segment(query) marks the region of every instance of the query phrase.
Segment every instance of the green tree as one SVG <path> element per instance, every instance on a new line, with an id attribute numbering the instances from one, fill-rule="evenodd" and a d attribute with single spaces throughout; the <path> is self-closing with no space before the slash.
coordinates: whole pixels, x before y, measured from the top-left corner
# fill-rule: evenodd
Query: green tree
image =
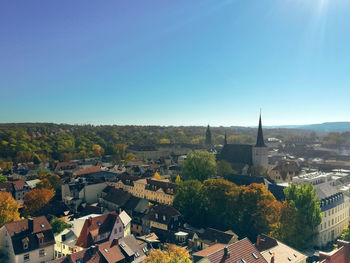
<path id="1" fill-rule="evenodd" d="M 7 182 L 7 177 L 2 175 L 0 172 L 0 183 L 3 182 Z"/>
<path id="2" fill-rule="evenodd" d="M 56 217 L 54 217 L 50 222 L 52 229 L 54 233 L 54 234 L 62 232 L 63 230 L 69 227 L 69 224 L 68 224 L 62 220 Z"/>
<path id="3" fill-rule="evenodd" d="M 205 224 L 205 217 L 203 217 L 203 198 L 201 193 L 202 191 L 202 183 L 197 180 L 188 180 L 186 181 L 180 182 L 179 188 L 176 192 L 173 204 L 173 206 L 179 210 L 189 223 L 194 225 Z"/>
<path id="4" fill-rule="evenodd" d="M 191 179 L 196 180 L 203 181 L 210 178 L 214 177 L 216 173 L 216 163 L 214 154 L 209 152 L 201 151 L 195 150 L 197 151 L 192 151 L 188 153 L 186 159 L 184 163 L 183 170 L 184 177 L 187 179 Z"/>
<path id="5" fill-rule="evenodd" d="M 226 175 L 231 174 L 234 172 L 232 168 L 231 164 L 224 160 L 220 160 L 222 161 L 217 162 L 217 175 L 221 177 L 225 177 Z"/>
<path id="6" fill-rule="evenodd" d="M 290 204 L 285 204 L 283 207 L 281 220 L 277 230 L 275 232 L 277 238 L 298 249 L 304 249 L 308 247 L 317 233 L 316 227 L 322 222 L 320 203 L 317 198 L 315 188 L 309 184 L 304 184 L 300 185 L 292 184 L 284 190 L 286 201 Z"/>
<path id="7" fill-rule="evenodd" d="M 350 243 L 350 224 L 349 222 L 348 226 L 346 226 L 342 232 L 341 237 L 341 239 L 345 241 L 349 241 Z"/>

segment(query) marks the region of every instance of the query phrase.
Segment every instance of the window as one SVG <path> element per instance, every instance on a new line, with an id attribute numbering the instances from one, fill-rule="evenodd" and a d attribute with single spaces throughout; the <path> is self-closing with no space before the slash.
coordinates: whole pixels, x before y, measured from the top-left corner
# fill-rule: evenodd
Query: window
<path id="1" fill-rule="evenodd" d="M 114 234 L 117 234 L 118 233 L 118 229 L 116 227 L 114 230 Z"/>
<path id="2" fill-rule="evenodd" d="M 42 249 L 40 250 L 39 251 L 39 257 L 44 257 L 45 255 L 45 251 L 46 250 Z"/>
<path id="3" fill-rule="evenodd" d="M 25 260 L 23 261 L 29 261 L 30 259 L 30 258 L 29 254 L 25 254 L 23 259 Z"/>
<path id="4" fill-rule="evenodd" d="M 122 232 L 122 227 L 119 227 L 119 232 Z"/>

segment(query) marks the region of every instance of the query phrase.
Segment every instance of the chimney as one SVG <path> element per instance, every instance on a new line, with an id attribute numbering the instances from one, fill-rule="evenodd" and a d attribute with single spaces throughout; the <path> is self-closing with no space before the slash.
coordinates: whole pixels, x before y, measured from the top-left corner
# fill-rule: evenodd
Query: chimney
<path id="1" fill-rule="evenodd" d="M 272 254 L 274 255 L 272 255 L 270 263 L 275 263 L 275 253 Z"/>
<path id="2" fill-rule="evenodd" d="M 256 247 L 259 247 L 260 245 L 261 239 L 260 235 L 257 236 Z"/>
<path id="3" fill-rule="evenodd" d="M 34 229 L 34 219 L 33 218 L 29 218 L 28 221 L 28 229 L 30 233 L 32 233 Z"/>
<path id="4" fill-rule="evenodd" d="M 228 249 L 228 247 L 224 247 L 224 258 L 229 258 L 230 257 L 230 253 Z"/>

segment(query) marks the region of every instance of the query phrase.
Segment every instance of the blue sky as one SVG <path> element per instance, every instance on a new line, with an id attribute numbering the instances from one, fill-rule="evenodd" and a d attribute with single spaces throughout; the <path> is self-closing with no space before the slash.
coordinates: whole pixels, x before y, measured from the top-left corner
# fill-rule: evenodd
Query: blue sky
<path id="1" fill-rule="evenodd" d="M 102 0 L 33 0 L 27 1 L 1 0 L 0 8 L 0 122 L 40 122 L 110 124 L 205 125 L 209 123 L 214 126 L 247 125 L 257 125 L 260 108 L 263 112 L 264 125 L 304 124 L 331 121 L 349 121 L 350 103 L 350 1 L 344 0 L 178 0 L 174 1 L 166 0 Z"/>

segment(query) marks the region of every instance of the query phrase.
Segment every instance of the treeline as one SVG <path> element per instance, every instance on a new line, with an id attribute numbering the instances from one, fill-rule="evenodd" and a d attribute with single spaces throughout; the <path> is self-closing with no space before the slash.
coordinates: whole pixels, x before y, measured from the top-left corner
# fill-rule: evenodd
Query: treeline
<path id="1" fill-rule="evenodd" d="M 37 162 L 49 160 L 65 160 L 85 158 L 103 155 L 112 155 L 117 153 L 116 145 L 128 145 L 135 144 L 152 145 L 162 143 L 171 143 L 204 144 L 206 127 L 192 126 L 193 127 L 157 126 L 120 126 L 114 125 L 106 126 L 54 124 L 50 123 L 24 123 L 22 124 L 0 124 L 0 157 L 3 161 L 22 162 L 32 161 Z M 213 144 L 223 144 L 225 132 L 227 135 L 229 143 L 233 143 L 254 144 L 256 139 L 256 129 L 252 128 L 224 127 L 211 127 Z M 290 129 L 264 129 L 265 137 L 277 137 L 283 140 L 292 137 L 304 137 L 319 138 L 313 133 Z M 349 141 L 350 133 L 337 134 L 331 133 L 321 139 L 327 145 L 340 144 Z"/>
<path id="2" fill-rule="evenodd" d="M 3 161 L 22 162 L 34 161 L 36 163 L 49 160 L 58 160 L 60 161 L 85 158 L 104 155 L 114 155 L 119 154 L 120 149 L 128 145 L 135 144 L 152 145 L 162 143 L 204 144 L 205 127 L 172 127 L 150 126 L 99 126 L 83 125 L 33 124 L 2 124 L 0 127 L 0 157 Z M 224 141 L 224 137 L 225 131 L 228 135 L 228 140 L 233 143 L 254 143 L 254 137 L 248 135 L 240 134 L 226 128 L 213 128 L 213 141 L 221 145 Z"/>

